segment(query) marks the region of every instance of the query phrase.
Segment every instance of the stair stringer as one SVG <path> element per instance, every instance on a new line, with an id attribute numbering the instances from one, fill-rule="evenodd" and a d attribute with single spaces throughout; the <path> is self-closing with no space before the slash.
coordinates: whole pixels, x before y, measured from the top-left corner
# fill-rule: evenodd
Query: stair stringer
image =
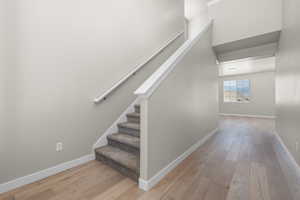
<path id="1" fill-rule="evenodd" d="M 113 123 L 104 133 L 97 141 L 93 146 L 93 150 L 95 150 L 97 148 L 102 147 L 108 144 L 107 136 L 118 132 L 118 124 L 126 121 L 126 115 L 129 113 L 134 112 L 134 105 L 139 104 L 140 100 L 139 98 L 136 98 L 122 113 L 117 119 L 117 120 L 113 122 Z"/>

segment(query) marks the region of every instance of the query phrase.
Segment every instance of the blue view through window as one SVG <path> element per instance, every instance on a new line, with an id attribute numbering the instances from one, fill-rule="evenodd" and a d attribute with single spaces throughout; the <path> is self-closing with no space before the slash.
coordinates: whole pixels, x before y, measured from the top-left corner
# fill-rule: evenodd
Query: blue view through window
<path id="1" fill-rule="evenodd" d="M 250 100 L 250 94 L 251 90 L 250 89 L 250 80 L 227 80 L 223 82 L 224 98 L 224 102 L 249 102 Z"/>

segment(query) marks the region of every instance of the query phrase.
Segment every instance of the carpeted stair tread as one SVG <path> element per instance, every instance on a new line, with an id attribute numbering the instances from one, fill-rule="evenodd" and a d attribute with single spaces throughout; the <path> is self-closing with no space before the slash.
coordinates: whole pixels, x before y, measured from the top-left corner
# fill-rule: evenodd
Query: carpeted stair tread
<path id="1" fill-rule="evenodd" d="M 95 150 L 97 154 L 99 154 L 125 167 L 138 173 L 139 173 L 138 164 L 138 157 L 135 155 L 124 151 L 109 145 L 107 146 L 101 147 Z"/>
<path id="2" fill-rule="evenodd" d="M 128 145 L 134 147 L 138 149 L 140 148 L 140 139 L 137 137 L 136 137 L 126 134 L 121 133 L 117 133 L 115 134 L 110 135 L 109 134 L 108 139 L 116 141 L 120 143 Z"/>
<path id="3" fill-rule="evenodd" d="M 128 117 L 131 117 L 140 118 L 140 113 L 135 112 L 127 114 Z"/>
<path id="4" fill-rule="evenodd" d="M 140 124 L 136 123 L 129 122 L 125 122 L 123 123 L 119 123 L 118 126 L 123 128 L 132 129 L 139 131 L 140 129 Z"/>
<path id="5" fill-rule="evenodd" d="M 127 121 L 129 122 L 136 123 L 140 123 L 140 113 L 136 112 L 132 112 L 134 113 L 130 113 L 126 115 L 127 117 Z"/>

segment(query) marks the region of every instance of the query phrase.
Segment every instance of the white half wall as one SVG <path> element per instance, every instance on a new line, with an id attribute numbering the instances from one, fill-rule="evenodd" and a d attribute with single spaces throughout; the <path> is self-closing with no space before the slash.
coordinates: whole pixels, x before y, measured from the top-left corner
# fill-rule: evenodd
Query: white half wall
<path id="1" fill-rule="evenodd" d="M 171 65 L 173 71 L 168 71 L 167 75 L 160 83 L 146 100 L 142 100 L 141 109 L 141 137 L 142 143 L 141 156 L 141 178 L 144 183 L 151 181 L 153 177 L 157 176 L 173 162 L 180 159 L 191 147 L 209 135 L 217 127 L 218 115 L 218 71 L 216 63 L 216 58 L 211 45 L 212 27 L 208 26 L 195 41 L 189 50 L 177 56 L 181 58 L 173 62 L 176 64 Z M 168 66 L 164 64 L 162 68 Z M 166 64 L 171 62 L 169 59 Z"/>

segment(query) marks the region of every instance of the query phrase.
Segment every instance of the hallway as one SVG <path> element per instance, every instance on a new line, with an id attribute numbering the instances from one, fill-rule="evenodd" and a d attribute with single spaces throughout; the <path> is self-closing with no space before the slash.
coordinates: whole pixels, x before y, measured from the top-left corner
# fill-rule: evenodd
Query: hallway
<path id="1" fill-rule="evenodd" d="M 208 200 L 292 200 L 293 198 L 288 185 L 284 168 L 279 161 L 281 148 L 276 145 L 272 145 L 275 137 L 271 134 L 274 129 L 274 120 L 264 119 L 224 117 L 220 120 L 218 133 L 191 155 L 149 192 L 144 192 L 138 189 L 137 185 L 129 179 L 122 176 L 112 169 L 98 162 L 94 161 L 43 180 L 15 190 L 6 194 L 0 195 L 0 200 L 83 200 L 126 199 L 130 200 L 135 199 L 140 199 L 187 200 L 187 199 Z"/>

